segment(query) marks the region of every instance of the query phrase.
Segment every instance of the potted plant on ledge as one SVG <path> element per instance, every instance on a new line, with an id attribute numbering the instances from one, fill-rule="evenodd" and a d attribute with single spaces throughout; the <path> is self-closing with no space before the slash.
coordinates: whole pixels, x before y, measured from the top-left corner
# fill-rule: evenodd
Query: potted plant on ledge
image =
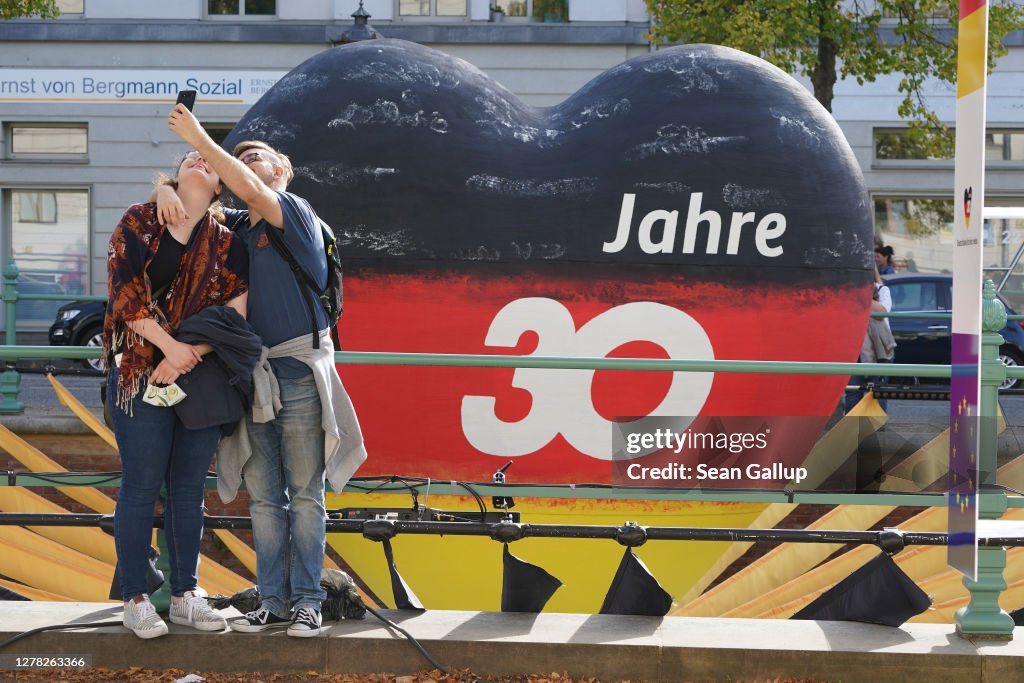
<path id="1" fill-rule="evenodd" d="M 490 12 L 489 22 L 501 22 L 504 17 L 505 12 L 503 8 L 496 3 L 492 3 L 489 8 Z"/>
<path id="2" fill-rule="evenodd" d="M 534 10 L 534 17 L 548 23 L 555 22 L 565 22 L 568 18 L 568 4 L 567 0 L 534 0 L 533 8 Z"/>

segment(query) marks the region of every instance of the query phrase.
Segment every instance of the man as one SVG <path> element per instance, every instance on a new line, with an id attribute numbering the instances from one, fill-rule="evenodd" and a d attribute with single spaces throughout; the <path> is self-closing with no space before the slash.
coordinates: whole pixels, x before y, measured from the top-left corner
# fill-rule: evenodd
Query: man
<path id="1" fill-rule="evenodd" d="M 288 157 L 262 142 L 250 141 L 237 144 L 233 157 L 219 147 L 183 105 L 177 105 L 167 118 L 170 129 L 197 150 L 227 186 L 248 208 L 248 214 L 233 212 L 228 222 L 240 224 L 235 231 L 246 243 L 250 259 L 250 292 L 247 318 L 268 349 L 269 365 L 279 385 L 280 404 L 258 392 L 244 428 L 222 441 L 218 454 L 218 489 L 226 502 L 234 498 L 242 477 L 249 493 L 257 562 L 257 578 L 262 597 L 261 608 L 229 623 L 233 630 L 252 633 L 286 625 L 289 636 L 306 637 L 318 635 L 321 625 L 320 607 L 326 595 L 319 583 L 325 548 L 324 472 L 338 491 L 366 457 L 354 411 L 335 370 L 327 316 L 321 306 L 312 306 L 321 343 L 314 349 L 310 313 L 302 287 L 287 262 L 269 242 L 266 231 L 277 229 L 290 253 L 314 282 L 326 286 L 327 268 L 319 217 L 304 199 L 285 191 L 294 174 Z"/>

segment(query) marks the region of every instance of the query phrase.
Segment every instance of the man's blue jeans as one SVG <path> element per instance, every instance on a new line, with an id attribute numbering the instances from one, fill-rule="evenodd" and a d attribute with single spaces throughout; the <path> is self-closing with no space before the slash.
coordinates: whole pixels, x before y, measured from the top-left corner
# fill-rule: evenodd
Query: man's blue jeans
<path id="1" fill-rule="evenodd" d="M 132 417 L 116 405 L 118 372 L 115 368 L 110 373 L 107 390 L 111 418 L 121 459 L 122 479 L 114 515 L 115 541 L 122 598 L 126 600 L 147 592 L 145 581 L 152 535 L 154 507 L 164 483 L 167 490 L 164 511 L 171 589 L 175 596 L 197 588 L 197 572 L 203 525 L 205 481 L 221 432 L 219 427 L 194 430 L 187 429 L 178 418 L 173 408 L 152 406 L 142 401 L 144 390 L 140 390 L 132 400 Z"/>
<path id="2" fill-rule="evenodd" d="M 319 586 L 325 551 L 326 515 L 324 503 L 324 434 L 321 424 L 321 404 L 314 377 L 309 375 L 301 378 L 279 378 L 281 407 L 276 418 L 268 423 L 254 423 L 250 416 L 246 421 L 253 453 L 242 471 L 249 498 L 257 561 L 257 578 L 264 606 L 278 617 L 287 618 L 293 610 L 305 607 L 319 609 L 327 593 Z"/>

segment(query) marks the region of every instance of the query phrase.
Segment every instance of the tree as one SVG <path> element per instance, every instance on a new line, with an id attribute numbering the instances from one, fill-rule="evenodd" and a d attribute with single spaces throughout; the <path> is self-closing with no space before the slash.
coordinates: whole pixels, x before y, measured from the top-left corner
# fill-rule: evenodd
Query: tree
<path id="1" fill-rule="evenodd" d="M 45 19 L 53 19 L 60 15 L 56 0 L 0 0 L 0 18 L 4 20 L 21 17 L 37 17 Z"/>
<path id="2" fill-rule="evenodd" d="M 837 77 L 854 77 L 859 84 L 873 81 L 880 75 L 900 73 L 899 92 L 903 95 L 898 114 L 909 122 L 911 139 L 938 155 L 950 156 L 952 139 L 925 99 L 922 88 L 930 77 L 955 84 L 956 72 L 958 0 L 673 0 L 646 0 L 652 19 L 650 37 L 654 43 L 677 42 L 722 44 L 762 57 L 785 71 L 811 77 L 815 97 L 830 113 Z M 1024 27 L 1024 7 L 1019 0 L 989 0 L 988 71 L 1006 51 L 1000 40 L 1014 30 Z"/>

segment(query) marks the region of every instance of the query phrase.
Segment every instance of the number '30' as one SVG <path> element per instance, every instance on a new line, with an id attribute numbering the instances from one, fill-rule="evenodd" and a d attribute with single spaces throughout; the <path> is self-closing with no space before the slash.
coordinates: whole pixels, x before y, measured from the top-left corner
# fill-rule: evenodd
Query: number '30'
<path id="1" fill-rule="evenodd" d="M 539 339 L 534 356 L 604 357 L 615 348 L 632 341 L 646 341 L 661 346 L 672 359 L 714 359 L 710 340 L 702 327 L 685 312 L 660 303 L 636 302 L 617 306 L 597 316 L 577 330 L 570 312 L 560 303 L 552 299 L 535 297 L 513 300 L 498 312 L 491 324 L 485 342 L 489 346 L 514 347 L 523 333 L 534 330 Z M 532 403 L 529 413 L 517 422 L 505 422 L 495 414 L 496 397 L 490 396 L 464 396 L 461 412 L 463 430 L 471 445 L 482 452 L 498 456 L 519 456 L 539 451 L 560 433 L 575 449 L 594 458 L 610 461 L 612 452 L 612 424 L 595 410 L 590 397 L 594 370 L 516 368 L 511 386 L 530 392 Z M 651 415 L 696 416 L 706 401 L 713 381 L 713 373 L 675 373 L 666 396 Z"/>

